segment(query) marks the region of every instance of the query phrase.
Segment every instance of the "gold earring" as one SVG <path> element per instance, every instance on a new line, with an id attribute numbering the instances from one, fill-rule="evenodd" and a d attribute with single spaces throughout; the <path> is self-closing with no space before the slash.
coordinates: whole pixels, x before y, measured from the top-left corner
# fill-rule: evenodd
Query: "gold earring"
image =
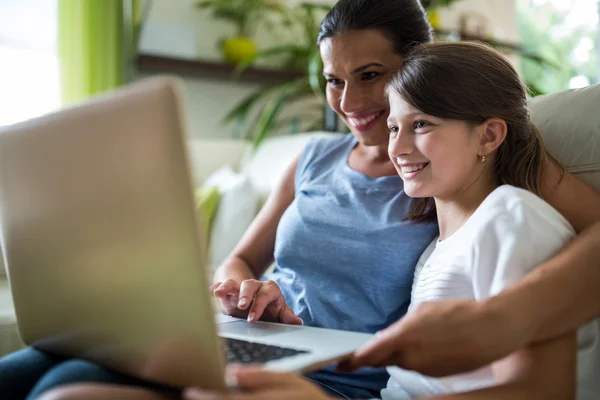
<path id="1" fill-rule="evenodd" d="M 486 157 L 485 156 L 481 156 L 481 163 L 485 163 L 486 161 Z"/>

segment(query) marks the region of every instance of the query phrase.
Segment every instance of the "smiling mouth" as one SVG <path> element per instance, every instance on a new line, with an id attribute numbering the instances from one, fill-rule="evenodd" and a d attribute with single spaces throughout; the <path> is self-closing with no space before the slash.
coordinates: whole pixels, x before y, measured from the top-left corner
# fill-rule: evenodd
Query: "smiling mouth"
<path id="1" fill-rule="evenodd" d="M 356 118 L 348 117 L 348 121 L 349 121 L 351 125 L 359 129 L 363 129 L 369 126 L 374 121 L 382 115 L 384 114 L 384 111 L 379 111 L 381 112 L 374 113 L 364 118 Z"/>
<path id="2" fill-rule="evenodd" d="M 416 164 L 408 165 L 404 166 L 400 165 L 401 170 L 403 175 L 410 177 L 415 175 L 429 165 L 428 161 L 427 163 Z"/>

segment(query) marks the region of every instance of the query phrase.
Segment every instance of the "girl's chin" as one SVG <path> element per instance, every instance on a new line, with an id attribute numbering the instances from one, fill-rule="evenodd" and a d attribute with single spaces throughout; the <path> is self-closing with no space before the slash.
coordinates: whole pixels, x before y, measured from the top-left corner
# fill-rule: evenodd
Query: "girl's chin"
<path id="1" fill-rule="evenodd" d="M 432 197 L 432 196 L 429 190 L 425 190 L 424 188 L 416 188 L 411 186 L 413 185 L 407 185 L 405 181 L 404 190 L 405 194 L 412 198 L 427 198 Z"/>

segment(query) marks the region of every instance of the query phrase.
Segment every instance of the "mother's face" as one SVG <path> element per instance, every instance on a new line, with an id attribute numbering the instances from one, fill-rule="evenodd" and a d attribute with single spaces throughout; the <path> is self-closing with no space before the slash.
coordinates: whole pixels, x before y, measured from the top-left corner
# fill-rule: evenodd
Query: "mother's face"
<path id="1" fill-rule="evenodd" d="M 394 71 L 401 66 L 401 57 L 394 52 L 393 43 L 377 30 L 354 30 L 323 40 L 320 46 L 320 50 L 324 65 L 324 75 L 327 80 L 327 87 L 326 92 L 329 105 L 342 119 L 349 127 L 360 143 L 369 146 L 387 144 L 389 134 L 386 121 L 389 112 L 389 108 L 384 98 L 384 89 Z"/>

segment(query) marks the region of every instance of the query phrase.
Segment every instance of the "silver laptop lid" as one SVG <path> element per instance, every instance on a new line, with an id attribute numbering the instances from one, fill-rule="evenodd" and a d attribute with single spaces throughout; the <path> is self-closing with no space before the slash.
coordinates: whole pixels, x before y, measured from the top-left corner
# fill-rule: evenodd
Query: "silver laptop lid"
<path id="1" fill-rule="evenodd" d="M 199 235 L 185 146 L 181 101 L 177 82 L 171 78 L 155 78 L 137 83 L 82 105 L 2 129 L 0 133 L 0 234 L 20 331 L 24 341 L 51 352 L 94 360 L 122 372 L 176 386 L 198 385 L 209 388 L 224 388 L 222 355 L 217 337 L 204 263 L 203 238 Z"/>

